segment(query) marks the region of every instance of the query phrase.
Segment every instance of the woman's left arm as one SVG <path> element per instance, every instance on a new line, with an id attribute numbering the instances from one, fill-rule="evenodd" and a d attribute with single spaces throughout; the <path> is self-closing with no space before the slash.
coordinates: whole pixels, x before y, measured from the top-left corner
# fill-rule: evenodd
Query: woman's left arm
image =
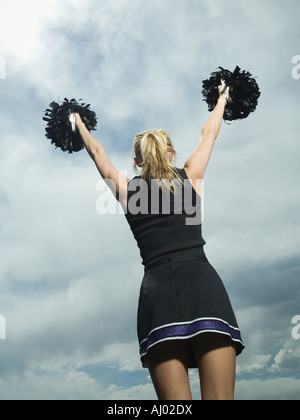
<path id="1" fill-rule="evenodd" d="M 221 128 L 222 122 L 227 101 L 225 94 L 222 93 L 222 86 L 219 87 L 220 96 L 218 100 L 217 104 L 214 110 L 211 114 L 209 118 L 204 125 L 202 129 L 202 134 L 201 139 L 196 149 L 190 156 L 186 162 L 184 167 L 189 178 L 194 181 L 198 180 L 202 180 L 212 152 L 216 138 L 217 138 Z"/>

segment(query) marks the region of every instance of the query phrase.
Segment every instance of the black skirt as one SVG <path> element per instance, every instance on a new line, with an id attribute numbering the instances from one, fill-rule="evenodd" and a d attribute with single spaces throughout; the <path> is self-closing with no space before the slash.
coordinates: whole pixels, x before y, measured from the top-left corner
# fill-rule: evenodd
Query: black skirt
<path id="1" fill-rule="evenodd" d="M 239 328 L 226 290 L 219 276 L 202 251 L 202 254 L 180 253 L 171 255 L 146 267 L 140 291 L 138 314 L 138 334 L 140 346 L 140 356 L 143 367 L 147 368 L 146 356 L 150 348 L 162 342 L 170 340 L 186 340 L 188 355 L 188 368 L 197 368 L 196 360 L 191 347 L 191 339 L 199 334 L 210 333 L 222 334 L 230 337 L 238 355 L 243 351 L 244 347 Z"/>

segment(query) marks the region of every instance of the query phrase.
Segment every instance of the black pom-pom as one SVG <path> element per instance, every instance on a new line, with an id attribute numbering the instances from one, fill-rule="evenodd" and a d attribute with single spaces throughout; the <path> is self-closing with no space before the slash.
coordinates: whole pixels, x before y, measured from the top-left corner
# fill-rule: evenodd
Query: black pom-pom
<path id="1" fill-rule="evenodd" d="M 73 132 L 69 118 L 70 114 L 75 113 L 79 113 L 82 120 L 89 131 L 96 130 L 97 120 L 95 112 L 90 109 L 90 104 L 80 103 L 74 99 L 69 100 L 65 98 L 62 104 L 53 101 L 49 106 L 50 108 L 46 110 L 43 120 L 47 122 L 46 131 L 46 136 L 57 148 L 61 148 L 64 152 L 66 151 L 70 153 L 77 152 L 83 149 L 84 147 L 79 131 Z"/>
<path id="2" fill-rule="evenodd" d="M 225 121 L 240 120 L 247 118 L 249 114 L 255 111 L 258 104 L 258 100 L 261 94 L 257 83 L 250 72 L 246 71 L 243 71 L 237 66 L 233 73 L 230 71 L 220 67 L 218 71 L 212 73 L 209 79 L 203 81 L 203 89 L 202 93 L 206 102 L 207 102 L 209 111 L 213 111 L 217 103 L 219 97 L 218 86 L 221 85 L 222 79 L 230 89 L 230 95 L 231 101 L 228 101 L 225 109 L 224 118 Z"/>

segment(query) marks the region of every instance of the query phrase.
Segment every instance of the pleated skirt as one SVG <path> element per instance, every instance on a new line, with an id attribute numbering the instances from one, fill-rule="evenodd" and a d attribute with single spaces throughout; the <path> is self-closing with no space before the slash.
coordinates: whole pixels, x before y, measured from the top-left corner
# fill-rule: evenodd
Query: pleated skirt
<path id="1" fill-rule="evenodd" d="M 231 303 L 223 283 L 217 272 L 208 261 L 204 253 L 197 254 L 181 253 L 172 255 L 146 266 L 140 292 L 138 311 L 138 335 L 140 347 L 140 356 L 143 367 L 147 368 L 147 354 L 152 347 L 166 341 L 177 340 L 185 340 L 187 346 L 188 368 L 197 368 L 196 359 L 192 350 L 191 339 L 200 334 L 211 333 L 222 334 L 230 338 L 238 356 L 243 350 L 244 345 Z"/>

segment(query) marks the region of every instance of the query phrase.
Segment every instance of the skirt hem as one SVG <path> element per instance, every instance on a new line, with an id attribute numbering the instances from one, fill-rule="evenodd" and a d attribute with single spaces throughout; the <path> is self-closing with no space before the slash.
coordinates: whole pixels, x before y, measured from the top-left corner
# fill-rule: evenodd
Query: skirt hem
<path id="1" fill-rule="evenodd" d="M 208 333 L 213 333 L 225 335 L 231 338 L 236 350 L 238 356 L 242 352 L 245 346 L 242 340 L 239 328 L 233 327 L 223 320 L 218 318 L 201 318 L 188 322 L 182 322 L 165 325 L 152 330 L 147 338 L 141 341 L 140 346 L 140 356 L 143 368 L 147 368 L 146 357 L 150 349 L 156 345 L 163 342 L 173 340 L 189 340 L 201 334 Z M 195 363 L 189 363 L 189 368 L 196 368 Z"/>

